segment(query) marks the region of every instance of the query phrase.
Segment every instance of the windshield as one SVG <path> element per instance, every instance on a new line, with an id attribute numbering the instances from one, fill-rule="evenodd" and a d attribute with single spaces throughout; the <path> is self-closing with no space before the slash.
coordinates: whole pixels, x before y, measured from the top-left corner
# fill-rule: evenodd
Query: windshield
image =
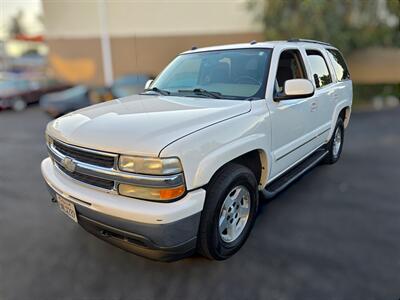
<path id="1" fill-rule="evenodd" d="M 264 98 L 265 92 L 265 85 L 271 53 L 271 49 L 234 49 L 183 54 L 174 59 L 151 84 L 149 90 L 156 91 L 165 94 L 183 96 L 195 96 L 228 99 L 259 99 Z"/>

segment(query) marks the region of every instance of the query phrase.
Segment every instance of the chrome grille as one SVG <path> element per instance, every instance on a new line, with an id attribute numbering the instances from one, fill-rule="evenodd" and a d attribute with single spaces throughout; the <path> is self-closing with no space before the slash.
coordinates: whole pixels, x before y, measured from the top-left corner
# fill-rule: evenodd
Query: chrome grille
<path id="1" fill-rule="evenodd" d="M 95 177 L 79 173 L 74 172 L 70 172 L 63 167 L 63 166 L 57 163 L 58 168 L 69 176 L 76 180 L 80 181 L 84 183 L 96 186 L 104 189 L 111 190 L 114 188 L 114 181 Z"/>
<path id="2" fill-rule="evenodd" d="M 64 155 L 82 162 L 90 164 L 108 168 L 112 168 L 114 165 L 115 156 L 111 156 L 100 154 L 96 152 L 88 150 L 84 150 L 83 148 L 79 148 L 67 145 L 54 140 L 53 143 L 54 148 Z"/>

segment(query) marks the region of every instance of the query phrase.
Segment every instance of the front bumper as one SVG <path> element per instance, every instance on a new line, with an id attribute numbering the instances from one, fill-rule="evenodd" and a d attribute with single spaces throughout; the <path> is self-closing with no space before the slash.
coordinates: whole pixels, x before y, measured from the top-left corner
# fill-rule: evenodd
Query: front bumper
<path id="1" fill-rule="evenodd" d="M 139 255 L 158 260 L 167 261 L 178 259 L 193 253 L 195 249 L 197 233 L 205 197 L 205 191 L 201 189 L 188 193 L 184 198 L 172 203 L 159 203 L 135 199 L 101 191 L 73 179 L 64 174 L 56 168 L 50 159 L 45 159 L 41 166 L 43 176 L 53 197 L 57 193 L 75 204 L 79 224 L 85 229 L 96 236 L 116 246 Z"/>

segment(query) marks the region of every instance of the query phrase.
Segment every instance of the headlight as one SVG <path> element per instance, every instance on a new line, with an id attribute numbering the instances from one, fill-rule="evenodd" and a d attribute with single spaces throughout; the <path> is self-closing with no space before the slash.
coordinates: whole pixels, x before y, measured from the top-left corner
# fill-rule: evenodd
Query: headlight
<path id="1" fill-rule="evenodd" d="M 129 156 L 121 155 L 119 159 L 119 169 L 124 171 L 141 174 L 156 175 L 163 175 L 174 174 L 182 172 L 182 167 L 180 162 L 178 158 L 153 158 L 147 157 Z"/>
<path id="2" fill-rule="evenodd" d="M 148 200 L 161 201 L 168 201 L 173 200 L 183 195 L 185 191 L 184 185 L 176 187 L 160 188 L 148 187 L 136 186 L 128 184 L 119 184 L 118 189 L 119 194 L 130 197 Z"/>

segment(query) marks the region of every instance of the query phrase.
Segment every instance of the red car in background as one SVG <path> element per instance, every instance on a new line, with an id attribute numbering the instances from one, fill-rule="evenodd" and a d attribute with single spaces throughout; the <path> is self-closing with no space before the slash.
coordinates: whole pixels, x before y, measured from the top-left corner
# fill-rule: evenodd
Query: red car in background
<path id="1" fill-rule="evenodd" d="M 34 78 L 20 78 L 16 77 L 14 78 L 0 79 L 0 110 L 11 109 L 18 111 L 25 109 L 27 105 L 38 102 L 41 96 L 51 92 L 61 91 L 71 87 L 72 86 L 60 82 L 56 80 L 44 77 Z"/>

